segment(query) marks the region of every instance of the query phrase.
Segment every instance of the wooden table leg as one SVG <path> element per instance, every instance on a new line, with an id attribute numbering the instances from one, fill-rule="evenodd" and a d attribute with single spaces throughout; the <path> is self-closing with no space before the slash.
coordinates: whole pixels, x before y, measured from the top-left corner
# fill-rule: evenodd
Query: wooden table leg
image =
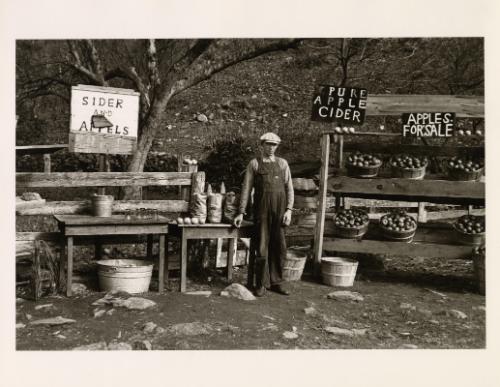
<path id="1" fill-rule="evenodd" d="M 67 240 L 67 279 L 66 277 L 67 286 L 66 293 L 68 297 L 72 296 L 72 285 L 73 263 L 73 237 L 68 235 Z"/>
<path id="2" fill-rule="evenodd" d="M 228 282 L 232 282 L 233 265 L 233 261 L 234 257 L 237 252 L 237 238 L 230 238 L 228 242 L 227 266 L 227 278 Z"/>
<path id="3" fill-rule="evenodd" d="M 168 286 L 169 282 L 169 259 L 168 248 L 169 238 L 167 233 L 165 240 L 165 263 L 164 276 L 164 280 L 167 284 Z"/>
<path id="4" fill-rule="evenodd" d="M 64 281 L 65 268 L 66 256 L 66 242 L 65 238 L 61 238 L 60 245 L 59 266 L 59 277 L 58 290 L 61 292 Z"/>
<path id="5" fill-rule="evenodd" d="M 181 267 L 181 275 L 180 288 L 180 292 L 185 292 L 186 290 L 186 284 L 187 262 L 187 240 L 185 236 L 183 231 L 181 234 L 181 263 L 180 261 Z"/>
<path id="6" fill-rule="evenodd" d="M 102 243 L 100 241 L 96 241 L 94 245 L 95 249 L 95 258 L 96 260 L 100 260 L 102 257 Z"/>
<path id="7" fill-rule="evenodd" d="M 165 256 L 165 236 L 164 234 L 160 234 L 159 239 L 159 265 L 158 282 L 159 280 L 158 287 L 158 293 L 162 293 L 164 289 L 164 278 Z M 149 241 L 150 235 L 148 235 L 148 250 L 149 248 Z M 151 237 L 151 245 L 152 243 L 152 235 Z M 150 257 L 149 253 L 147 257 Z"/>
<path id="8" fill-rule="evenodd" d="M 153 241 L 153 236 L 152 234 L 148 234 L 147 237 L 147 250 L 146 255 L 148 260 L 150 260 L 152 259 Z M 160 245 L 161 247 L 161 243 L 160 241 Z"/>

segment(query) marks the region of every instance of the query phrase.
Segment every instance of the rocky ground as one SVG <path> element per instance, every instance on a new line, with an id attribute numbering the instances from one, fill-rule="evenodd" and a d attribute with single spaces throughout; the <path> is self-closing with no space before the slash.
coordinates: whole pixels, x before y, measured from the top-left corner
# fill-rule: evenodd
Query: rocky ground
<path id="1" fill-rule="evenodd" d="M 162 295 L 153 292 L 135 295 L 98 292 L 91 282 L 75 284 L 76 295 L 69 299 L 63 296 L 49 296 L 35 302 L 28 299 L 25 290 L 19 289 L 16 304 L 16 345 L 19 350 L 171 350 L 234 349 L 292 349 L 383 348 L 387 349 L 460 348 L 485 348 L 485 297 L 474 292 L 470 265 L 466 260 L 434 263 L 419 261 L 418 265 L 427 269 L 415 270 L 413 260 L 386 261 L 384 270 L 362 269 L 352 289 L 334 288 L 320 284 L 306 272 L 301 280 L 290 284 L 292 295 L 284 296 L 269 292 L 262 298 L 255 299 L 244 287 L 233 284 L 228 290 L 221 274 L 213 281 L 192 280 L 188 282 L 188 293 L 181 294 L 171 289 Z M 245 268 L 236 271 L 235 283 L 245 283 Z M 172 278 L 171 288 L 177 290 L 178 278 Z M 419 282 L 419 275 L 428 279 Z"/>

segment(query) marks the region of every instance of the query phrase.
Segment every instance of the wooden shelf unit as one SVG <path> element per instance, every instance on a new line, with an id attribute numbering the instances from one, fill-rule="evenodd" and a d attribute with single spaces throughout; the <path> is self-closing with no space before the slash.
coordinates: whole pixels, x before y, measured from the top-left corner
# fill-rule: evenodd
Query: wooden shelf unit
<path id="1" fill-rule="evenodd" d="M 360 132 L 344 135 L 357 140 L 348 143 L 343 141 L 345 136 L 331 130 L 323 132 L 321 140 L 321 164 L 317 215 L 314 233 L 314 257 L 316 273 L 319 274 L 321 258 L 324 251 L 338 253 L 355 253 L 434 257 L 466 259 L 471 257 L 473 246 L 459 244 L 449 224 L 437 223 L 419 223 L 419 228 L 413 242 L 407 243 L 384 240 L 379 232 L 377 222 L 372 220 L 369 232 L 360 240 L 331 237 L 333 229 L 331 220 L 325 221 L 327 194 L 334 195 L 336 200 L 336 209 L 339 209 L 344 198 L 357 198 L 375 200 L 446 204 L 454 204 L 472 206 L 485 206 L 485 186 L 484 177 L 479 181 L 469 182 L 453 181 L 443 176 L 426 175 L 423 180 L 415 180 L 389 177 L 382 171 L 379 177 L 364 179 L 345 176 L 344 163 L 344 153 L 356 151 L 389 155 L 403 153 L 443 157 L 470 155 L 484 157 L 484 146 L 445 145 L 441 146 L 432 145 L 384 144 L 382 140 L 401 137 L 398 133 L 378 132 Z M 442 105 L 427 105 L 424 110 L 421 104 L 423 96 L 404 96 L 405 112 L 440 111 L 455 111 L 457 117 L 484 118 L 484 107 L 482 99 L 475 97 L 470 97 L 470 102 L 475 108 L 470 110 L 470 104 L 464 102 L 465 109 L 455 102 L 452 106 Z M 396 101 L 395 96 L 387 99 L 383 109 L 371 112 L 367 109 L 367 115 L 400 115 L 402 111 L 400 106 L 391 106 L 390 101 Z M 331 164 L 330 155 L 333 144 L 335 152 L 335 159 Z M 432 100 L 434 96 L 425 96 L 427 100 Z M 435 96 L 445 101 L 444 96 Z M 459 97 L 465 102 L 468 97 Z M 367 138 L 372 141 L 362 141 Z M 380 100 L 376 103 L 383 104 Z"/>

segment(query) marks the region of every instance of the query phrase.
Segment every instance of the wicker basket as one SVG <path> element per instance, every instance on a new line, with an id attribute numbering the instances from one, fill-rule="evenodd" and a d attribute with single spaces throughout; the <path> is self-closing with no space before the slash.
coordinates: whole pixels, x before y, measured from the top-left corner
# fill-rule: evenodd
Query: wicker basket
<path id="1" fill-rule="evenodd" d="M 362 178 L 369 178 L 377 176 L 379 170 L 382 164 L 381 160 L 377 165 L 371 166 L 361 166 L 349 164 L 346 165 L 347 172 L 348 176 Z"/>
<path id="2" fill-rule="evenodd" d="M 392 176 L 397 178 L 418 179 L 423 179 L 425 175 L 426 169 L 426 165 L 423 166 L 418 168 L 404 168 L 392 166 Z"/>
<path id="3" fill-rule="evenodd" d="M 334 234 L 339 237 L 346 238 L 360 238 L 367 232 L 369 224 L 369 221 L 359 227 L 345 227 L 334 225 Z"/>
<path id="4" fill-rule="evenodd" d="M 482 168 L 476 171 L 467 171 L 460 169 L 450 168 L 449 167 L 448 172 L 449 175 L 452 180 L 461 181 L 476 181 L 480 179 L 483 174 L 484 168 Z"/>
<path id="5" fill-rule="evenodd" d="M 288 250 L 286 258 L 283 263 L 282 272 L 282 276 L 283 280 L 288 281 L 296 281 L 301 279 L 307 258 L 307 254 L 305 252 L 296 250 Z"/>
<path id="6" fill-rule="evenodd" d="M 456 241 L 461 244 L 467 245 L 471 245 L 475 246 L 483 244 L 485 241 L 485 232 L 473 234 L 469 233 L 465 233 L 456 228 L 456 226 L 454 223 L 453 228 L 455 233 Z"/>
<path id="7" fill-rule="evenodd" d="M 404 231 L 400 231 L 390 230 L 382 226 L 380 226 L 383 235 L 386 239 L 394 241 L 405 242 L 409 243 L 412 242 L 413 238 L 414 237 L 416 232 L 416 228 L 412 230 Z"/>
<path id="8" fill-rule="evenodd" d="M 349 258 L 335 257 L 321 257 L 321 271 L 323 283 L 330 286 L 351 287 L 354 282 L 358 265 L 358 261 Z"/>

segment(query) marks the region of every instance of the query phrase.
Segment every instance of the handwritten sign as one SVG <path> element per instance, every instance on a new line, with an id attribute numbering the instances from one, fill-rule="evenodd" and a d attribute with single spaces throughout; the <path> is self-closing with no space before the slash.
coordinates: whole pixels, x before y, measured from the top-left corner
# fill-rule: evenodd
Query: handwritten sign
<path id="1" fill-rule="evenodd" d="M 318 92 L 314 94 L 313 99 L 312 115 L 311 119 L 314 121 L 346 123 L 357 125 L 363 124 L 365 117 L 367 98 L 367 90 L 362 88 L 340 87 L 328 85 L 321 85 Z"/>
<path id="2" fill-rule="evenodd" d="M 131 154 L 135 149 L 137 141 L 139 105 L 139 93 L 132 90 L 84 85 L 72 86 L 71 99 L 71 114 L 69 140 L 69 150 L 73 152 L 112 154 Z"/>
<path id="3" fill-rule="evenodd" d="M 404 137 L 408 136 L 423 137 L 452 137 L 454 129 L 455 113 L 447 112 L 439 113 L 438 111 L 433 113 L 406 113 L 402 114 L 402 133 Z"/>

